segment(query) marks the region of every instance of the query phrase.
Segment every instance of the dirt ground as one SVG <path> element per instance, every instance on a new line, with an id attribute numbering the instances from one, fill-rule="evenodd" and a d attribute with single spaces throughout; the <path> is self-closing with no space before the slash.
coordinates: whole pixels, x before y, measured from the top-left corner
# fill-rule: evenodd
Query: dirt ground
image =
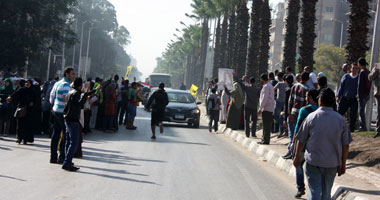
<path id="1" fill-rule="evenodd" d="M 358 162 L 368 167 L 373 168 L 380 171 L 380 137 L 375 139 L 372 137 L 374 133 L 353 133 L 353 140 L 354 140 L 350 145 L 350 151 L 348 157 L 348 159 L 350 159 L 354 161 L 354 162 Z"/>

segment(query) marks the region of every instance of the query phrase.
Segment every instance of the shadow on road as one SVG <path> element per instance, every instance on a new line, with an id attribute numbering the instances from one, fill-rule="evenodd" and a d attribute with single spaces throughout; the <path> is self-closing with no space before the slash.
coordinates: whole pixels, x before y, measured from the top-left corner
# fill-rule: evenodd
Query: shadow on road
<path id="1" fill-rule="evenodd" d="M 13 177 L 10 176 L 0 175 L 0 178 L 5 178 L 15 180 L 26 182 L 26 180 Z"/>
<path id="2" fill-rule="evenodd" d="M 96 173 L 82 171 L 78 171 L 75 173 L 79 173 L 84 174 L 97 176 L 107 178 L 120 180 L 125 181 L 130 181 L 138 183 L 152 184 L 157 185 L 159 185 L 155 183 L 155 182 L 139 180 L 130 178 L 128 178 L 117 176 L 108 175 L 104 174 Z M 83 168 L 85 168 L 84 166 Z"/>

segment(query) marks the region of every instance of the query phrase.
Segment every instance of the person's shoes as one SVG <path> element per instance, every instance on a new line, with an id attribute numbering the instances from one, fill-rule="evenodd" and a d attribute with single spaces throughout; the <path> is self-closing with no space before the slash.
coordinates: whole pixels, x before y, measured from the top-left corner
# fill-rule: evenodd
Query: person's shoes
<path id="1" fill-rule="evenodd" d="M 136 130 L 138 128 L 134 127 L 131 128 L 127 127 L 126 127 L 126 129 L 131 130 Z"/>
<path id="2" fill-rule="evenodd" d="M 27 145 L 27 141 L 25 140 L 23 140 L 23 144 L 26 145 Z"/>
<path id="3" fill-rule="evenodd" d="M 212 131 L 212 127 L 210 126 L 208 127 L 210 134 Z"/>
<path id="4" fill-rule="evenodd" d="M 376 138 L 380 136 L 380 134 L 376 134 L 372 137 L 375 138 Z"/>
<path id="5" fill-rule="evenodd" d="M 73 166 L 64 165 L 63 164 L 62 169 L 72 172 L 74 172 L 80 169 L 79 167 L 76 167 L 72 165 Z"/>
<path id="6" fill-rule="evenodd" d="M 262 141 L 256 143 L 259 144 L 264 145 L 268 145 L 270 144 Z"/>
<path id="7" fill-rule="evenodd" d="M 253 135 L 250 137 L 257 138 L 257 136 L 255 135 Z"/>
<path id="8" fill-rule="evenodd" d="M 132 127 L 135 129 L 137 129 L 137 127 L 135 126 Z"/>
<path id="9" fill-rule="evenodd" d="M 282 132 L 276 137 L 279 138 L 280 138 L 284 136 L 284 132 Z"/>
<path id="10" fill-rule="evenodd" d="M 292 154 L 288 152 L 286 155 L 282 156 L 283 159 L 291 159 L 292 158 Z"/>
<path id="11" fill-rule="evenodd" d="M 53 164 L 58 164 L 58 161 L 55 159 L 50 159 L 50 163 Z"/>
<path id="12" fill-rule="evenodd" d="M 64 160 L 59 159 L 57 162 L 59 164 L 63 164 Z"/>
<path id="13" fill-rule="evenodd" d="M 295 198 L 299 198 L 303 196 L 304 194 L 305 196 L 305 191 L 298 191 L 295 196 Z"/>
<path id="14" fill-rule="evenodd" d="M 163 134 L 164 130 L 163 124 L 162 123 L 159 125 L 160 129 L 160 133 Z"/>
<path id="15" fill-rule="evenodd" d="M 156 139 L 156 136 L 152 136 L 151 139 L 154 140 Z"/>
<path id="16" fill-rule="evenodd" d="M 16 143 L 21 144 L 21 139 L 18 139 L 16 142 Z"/>

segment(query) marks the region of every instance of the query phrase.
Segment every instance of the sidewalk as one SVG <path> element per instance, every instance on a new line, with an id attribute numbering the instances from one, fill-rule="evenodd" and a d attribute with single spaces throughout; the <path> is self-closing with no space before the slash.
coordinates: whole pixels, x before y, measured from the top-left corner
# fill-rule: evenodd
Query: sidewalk
<path id="1" fill-rule="evenodd" d="M 378 172 L 370 171 L 358 163 L 354 163 L 349 160 L 347 162 L 347 169 L 346 174 L 340 177 L 337 176 L 332 191 L 332 199 L 362 200 L 365 199 L 380 199 L 380 175 Z M 295 169 L 292 164 L 292 160 L 286 160 L 281 157 L 287 153 L 287 145 L 289 141 L 288 137 L 277 138 L 277 134 L 272 134 L 271 137 L 270 145 L 260 145 L 256 143 L 262 139 L 262 131 L 260 130 L 256 132 L 257 138 L 246 138 L 244 131 L 240 130 L 234 131 L 226 127 L 225 124 L 220 124 L 219 127 L 218 133 L 222 134 L 236 142 L 240 143 L 244 148 L 262 158 L 264 162 L 268 162 L 290 176 L 295 177 Z M 204 105 L 198 106 L 201 110 L 201 119 L 208 122 L 208 118 L 206 115 L 206 110 Z"/>

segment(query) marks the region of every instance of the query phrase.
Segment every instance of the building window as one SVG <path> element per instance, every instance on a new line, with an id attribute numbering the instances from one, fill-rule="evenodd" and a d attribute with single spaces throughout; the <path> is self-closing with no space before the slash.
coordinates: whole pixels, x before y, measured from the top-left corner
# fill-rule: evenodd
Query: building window
<path id="1" fill-rule="evenodd" d="M 326 7 L 326 12 L 333 12 L 334 8 L 333 10 L 333 7 Z"/>
<path id="2" fill-rule="evenodd" d="M 333 25 L 333 21 L 329 20 L 324 20 L 323 25 L 325 27 L 332 27 Z"/>
<path id="3" fill-rule="evenodd" d="M 332 41 L 332 35 L 330 34 L 324 34 L 324 40 L 327 41 Z"/>

